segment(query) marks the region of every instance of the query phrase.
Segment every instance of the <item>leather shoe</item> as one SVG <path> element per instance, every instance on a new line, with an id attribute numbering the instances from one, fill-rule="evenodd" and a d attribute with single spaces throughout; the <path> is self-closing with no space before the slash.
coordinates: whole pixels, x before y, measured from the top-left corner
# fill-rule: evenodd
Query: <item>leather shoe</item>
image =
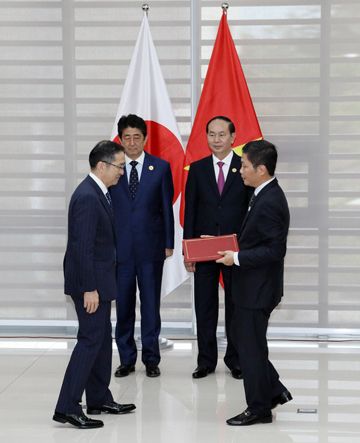
<path id="1" fill-rule="evenodd" d="M 241 369 L 237 368 L 233 368 L 232 370 L 231 368 L 231 374 L 234 379 L 242 379 L 243 377 Z"/>
<path id="2" fill-rule="evenodd" d="M 272 421 L 272 416 L 270 410 L 268 413 L 260 414 L 262 415 L 252 413 L 249 409 L 246 409 L 245 411 L 238 415 L 227 420 L 227 424 L 233 426 L 247 426 L 252 425 L 258 423 L 271 423 Z"/>
<path id="3" fill-rule="evenodd" d="M 84 413 L 76 414 L 63 414 L 56 411 L 53 416 L 53 420 L 60 423 L 69 423 L 74 426 L 81 429 L 87 429 L 103 427 L 104 423 L 100 420 L 96 420 L 88 418 Z"/>
<path id="4" fill-rule="evenodd" d="M 120 365 L 116 370 L 114 375 L 116 376 L 114 377 L 124 377 L 129 375 L 130 373 L 135 371 L 135 366 L 133 365 Z"/>
<path id="5" fill-rule="evenodd" d="M 198 366 L 192 374 L 192 377 L 195 379 L 203 378 L 207 376 L 209 374 L 214 372 L 214 370 L 208 369 L 210 368 Z"/>
<path id="6" fill-rule="evenodd" d="M 156 365 L 147 365 L 146 368 L 146 375 L 149 377 L 156 377 L 160 376 L 160 370 L 158 366 Z"/>
<path id="7" fill-rule="evenodd" d="M 88 406 L 87 409 L 87 413 L 91 415 L 98 415 L 102 413 L 103 412 L 111 414 L 123 414 L 128 413 L 137 408 L 134 404 L 119 404 L 113 401 L 98 407 L 92 407 Z"/>
<path id="8" fill-rule="evenodd" d="M 291 394 L 287 389 L 280 394 L 272 399 L 271 405 L 271 409 L 273 409 L 277 407 L 278 405 L 282 405 L 292 400 L 293 399 Z"/>

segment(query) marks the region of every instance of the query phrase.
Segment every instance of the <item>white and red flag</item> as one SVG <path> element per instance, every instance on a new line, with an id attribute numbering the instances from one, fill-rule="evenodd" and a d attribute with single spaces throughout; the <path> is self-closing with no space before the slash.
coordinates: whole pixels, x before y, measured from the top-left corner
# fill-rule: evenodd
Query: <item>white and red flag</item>
<path id="1" fill-rule="evenodd" d="M 182 228 L 179 221 L 180 197 L 182 182 L 184 151 L 180 135 L 172 108 L 154 44 L 152 38 L 146 12 L 144 15 L 122 93 L 111 136 L 114 141 L 118 141 L 117 128 L 117 122 L 122 115 L 135 114 L 143 118 L 146 122 L 148 135 L 145 150 L 149 153 L 168 161 L 171 167 L 174 184 L 174 194 L 173 205 L 175 224 L 175 243 L 174 254 L 165 261 L 163 274 L 162 289 L 163 297 L 168 294 L 185 281 L 188 276 L 183 265 L 182 247 L 181 243 L 182 237 Z"/>

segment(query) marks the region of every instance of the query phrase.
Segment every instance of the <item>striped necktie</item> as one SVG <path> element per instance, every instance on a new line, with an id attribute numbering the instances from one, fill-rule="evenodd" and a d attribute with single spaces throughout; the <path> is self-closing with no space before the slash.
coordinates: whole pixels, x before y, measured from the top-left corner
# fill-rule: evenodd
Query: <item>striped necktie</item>
<path id="1" fill-rule="evenodd" d="M 109 192 L 106 192 L 105 196 L 110 207 L 112 210 L 112 200 L 110 195 Z"/>

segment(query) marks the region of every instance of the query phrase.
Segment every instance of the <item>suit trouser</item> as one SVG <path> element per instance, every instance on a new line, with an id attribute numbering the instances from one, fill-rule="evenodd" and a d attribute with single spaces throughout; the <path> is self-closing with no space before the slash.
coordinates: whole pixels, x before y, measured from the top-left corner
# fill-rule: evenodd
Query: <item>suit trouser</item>
<path id="1" fill-rule="evenodd" d="M 244 386 L 247 404 L 249 409 L 254 413 L 258 413 L 269 412 L 271 408 L 271 400 L 286 390 L 285 386 L 279 381 L 279 375 L 274 367 L 268 358 L 268 348 L 266 335 L 270 313 L 265 310 L 259 309 L 244 309 L 236 307 L 234 319 L 233 336 L 236 341 L 236 345 L 239 355 L 244 381 Z"/>
<path id="2" fill-rule="evenodd" d="M 120 357 L 120 360 L 123 365 L 135 365 L 137 357 L 137 350 L 134 337 L 136 298 L 136 281 L 139 287 L 141 324 L 142 362 L 146 365 L 158 365 L 160 361 L 159 336 L 161 328 L 160 305 L 162 272 L 164 261 L 137 263 L 132 261 L 124 263 L 118 264 L 117 276 L 118 292 L 116 303 L 117 315 L 117 320 L 115 337 Z"/>
<path id="3" fill-rule="evenodd" d="M 76 344 L 67 367 L 56 407 L 56 412 L 71 414 L 79 414 L 82 410 L 80 405 L 83 393 L 85 391 L 87 405 L 92 407 L 101 405 L 108 401 L 114 400 L 108 387 L 109 387 L 111 376 L 112 348 L 112 328 L 110 319 L 111 307 L 111 302 L 100 302 L 98 309 L 92 314 L 87 314 L 83 304 L 83 296 L 79 297 L 72 297 L 74 302 L 79 322 L 79 326 Z"/>
<path id="4" fill-rule="evenodd" d="M 202 263 L 196 263 L 196 270 L 194 275 L 195 293 L 195 308 L 197 324 L 198 360 L 198 366 L 206 367 L 212 370 L 216 368 L 218 356 L 217 340 L 216 333 L 218 320 L 219 302 L 219 282 L 220 270 L 222 271 L 225 293 L 225 327 L 227 338 L 227 347 L 224 359 L 226 365 L 231 369 L 236 368 L 240 368 L 239 361 L 236 349 L 234 345 L 231 333 L 231 326 L 234 310 L 234 306 L 231 294 L 231 268 L 212 262 L 204 262 Z"/>

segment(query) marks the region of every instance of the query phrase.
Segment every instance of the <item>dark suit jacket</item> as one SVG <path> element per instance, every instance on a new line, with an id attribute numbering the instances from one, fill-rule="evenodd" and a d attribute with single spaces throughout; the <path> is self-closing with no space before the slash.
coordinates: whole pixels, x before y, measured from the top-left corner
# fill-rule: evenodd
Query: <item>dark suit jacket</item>
<path id="1" fill-rule="evenodd" d="M 185 200 L 184 239 L 195 238 L 203 234 L 210 235 L 222 235 L 226 234 L 239 233 L 242 222 L 246 213 L 249 199 L 249 188 L 245 186 L 239 172 L 241 167 L 241 158 L 234 153 L 222 194 L 220 196 L 217 185 L 213 163 L 212 155 L 191 164 L 186 185 Z"/>
<path id="2" fill-rule="evenodd" d="M 102 191 L 91 177 L 87 176 L 79 185 L 74 192 L 70 202 L 68 214 L 68 239 L 64 262 L 65 294 L 75 296 L 82 296 L 84 292 L 97 290 L 102 301 L 116 299 L 116 278 L 115 265 L 116 261 L 115 250 L 115 237 L 112 211 Z"/>
<path id="3" fill-rule="evenodd" d="M 267 309 L 271 310 L 280 302 L 283 292 L 284 259 L 286 252 L 286 247 L 290 216 L 286 198 L 276 178 L 260 191 L 244 221 L 239 239 L 240 251 L 238 255 L 240 266 L 233 266 L 233 278 L 232 280 L 235 306 L 252 309 Z"/>
<path id="4" fill-rule="evenodd" d="M 144 163 L 135 199 L 132 200 L 129 191 L 128 179 L 126 174 L 118 183 L 110 189 L 113 204 L 116 223 L 117 251 L 121 251 L 117 256 L 117 262 L 122 263 L 126 262 L 131 258 L 138 262 L 160 261 L 165 259 L 165 248 L 174 249 L 174 222 L 172 202 L 174 192 L 171 171 L 169 163 L 152 155 L 145 153 Z"/>

